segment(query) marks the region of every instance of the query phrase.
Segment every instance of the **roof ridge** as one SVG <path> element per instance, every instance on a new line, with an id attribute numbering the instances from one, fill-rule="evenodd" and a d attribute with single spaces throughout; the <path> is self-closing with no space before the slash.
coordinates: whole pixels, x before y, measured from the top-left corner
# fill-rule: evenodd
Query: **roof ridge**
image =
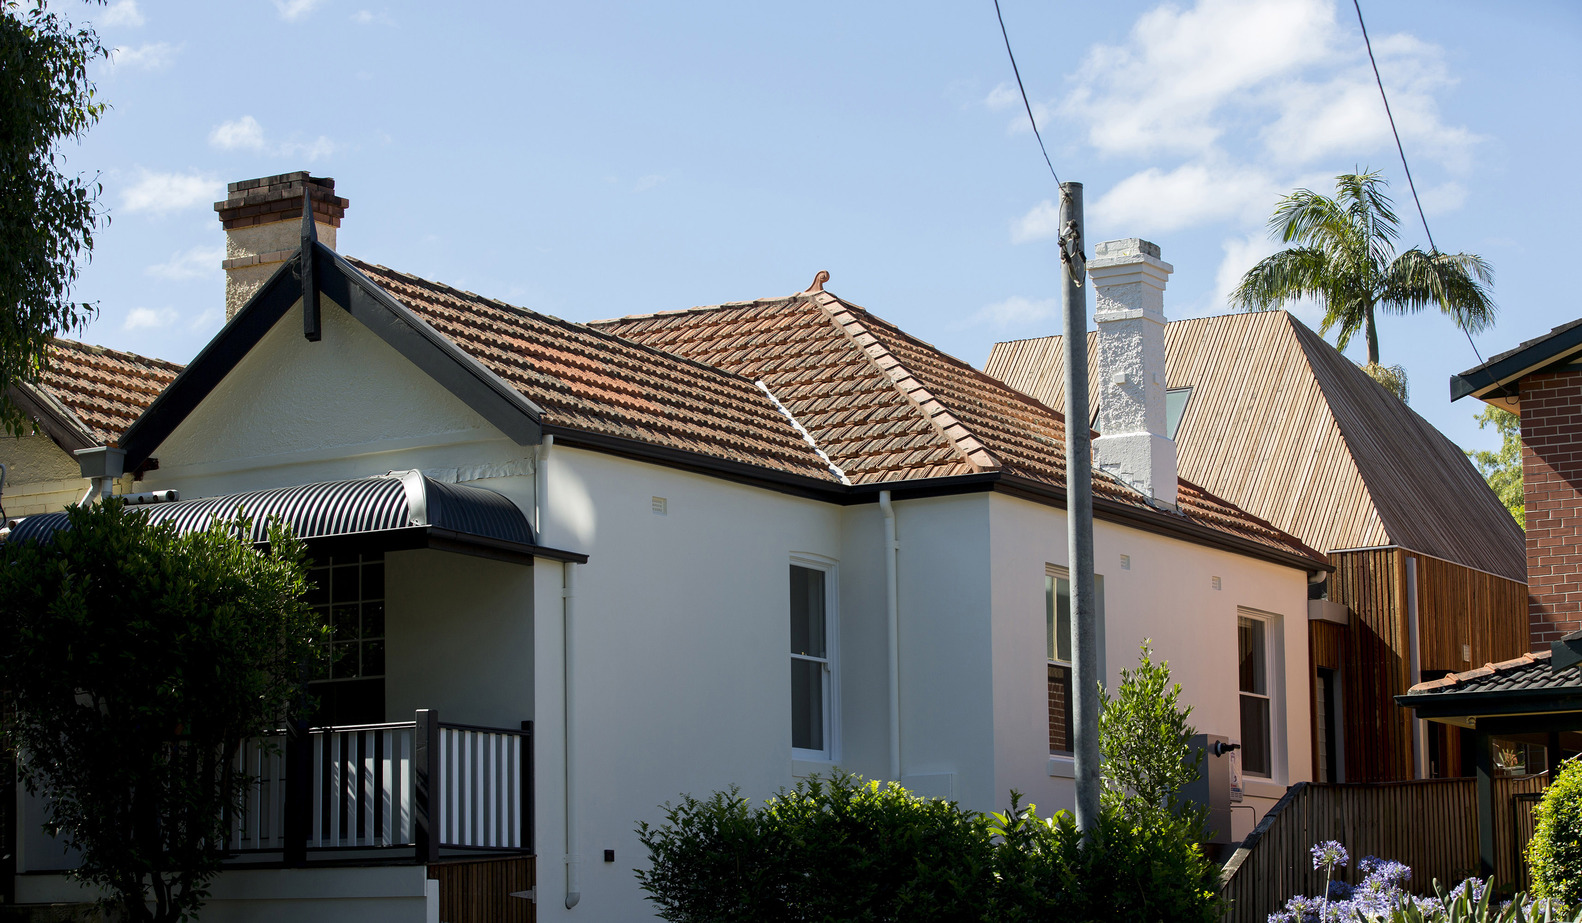
<path id="1" fill-rule="evenodd" d="M 813 295 L 810 300 L 850 342 L 861 350 L 868 361 L 903 399 L 923 413 L 926 422 L 969 464 L 979 470 L 1004 469 L 1004 463 L 981 442 L 968 426 L 952 412 L 886 347 L 862 325 L 860 315 L 870 315 L 862 308 L 845 302 L 831 293 L 822 291 Z M 831 307 L 832 302 L 852 317 L 852 322 L 843 322 Z M 871 340 L 871 344 L 862 342 L 858 333 L 853 332 L 854 326 Z M 952 426 L 959 427 L 964 436 L 952 436 L 949 431 Z M 918 390 L 928 395 L 924 400 L 915 396 Z M 891 366 L 884 365 L 883 359 L 891 360 Z M 905 387 L 909 380 L 915 387 Z M 894 370 L 903 373 L 898 377 Z"/>
<path id="2" fill-rule="evenodd" d="M 800 292 L 788 296 L 770 297 L 700 306 L 688 308 L 637 314 L 630 314 L 612 318 L 593 320 L 586 322 L 590 326 L 621 323 L 642 320 L 662 319 L 691 314 L 700 314 L 723 310 L 732 310 L 757 307 L 767 308 L 792 306 L 808 293 Z"/>
<path id="3" fill-rule="evenodd" d="M 539 311 L 511 304 L 489 296 L 481 295 L 375 263 L 342 256 L 360 271 L 362 266 L 369 266 L 393 275 L 409 279 L 428 287 L 458 294 L 479 302 L 483 302 L 506 311 L 529 316 L 564 329 L 582 332 L 691 367 L 705 370 L 714 374 L 737 380 L 756 391 L 756 381 L 738 373 L 670 352 L 603 330 L 588 323 L 575 322 Z"/>
<path id="4" fill-rule="evenodd" d="M 162 366 L 177 371 L 184 369 L 184 365 L 168 360 L 111 348 L 98 344 L 93 344 L 64 337 L 56 336 L 51 337 L 52 345 L 72 349 L 88 355 L 103 355 Z"/>

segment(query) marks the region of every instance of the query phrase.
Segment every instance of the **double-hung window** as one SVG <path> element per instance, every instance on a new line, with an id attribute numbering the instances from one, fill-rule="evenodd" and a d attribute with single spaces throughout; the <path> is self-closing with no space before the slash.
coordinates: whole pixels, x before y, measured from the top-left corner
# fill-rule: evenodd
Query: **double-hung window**
<path id="1" fill-rule="evenodd" d="M 834 655 L 835 633 L 835 574 L 833 566 L 800 560 L 790 565 L 790 628 L 791 658 L 792 740 L 793 755 L 799 758 L 823 760 L 834 759 L 836 723 Z"/>
<path id="2" fill-rule="evenodd" d="M 319 704 L 312 723 L 339 724 L 377 723 L 384 720 L 385 632 L 385 563 L 381 553 L 327 557 L 309 569 L 307 600 L 331 634 L 317 654 L 309 690 Z"/>
<path id="3" fill-rule="evenodd" d="M 1072 664 L 1073 652 L 1071 587 L 1068 570 L 1048 564 L 1045 579 L 1045 614 L 1049 717 L 1049 748 L 1051 753 L 1069 753 L 1073 752 L 1074 705 L 1072 694 Z M 1095 575 L 1096 623 L 1101 675 L 1103 671 L 1103 577 Z"/>
<path id="4" fill-rule="evenodd" d="M 1242 766 L 1247 774 L 1272 777 L 1272 737 L 1268 625 L 1266 620 L 1242 614 L 1238 618 L 1238 665 Z"/>

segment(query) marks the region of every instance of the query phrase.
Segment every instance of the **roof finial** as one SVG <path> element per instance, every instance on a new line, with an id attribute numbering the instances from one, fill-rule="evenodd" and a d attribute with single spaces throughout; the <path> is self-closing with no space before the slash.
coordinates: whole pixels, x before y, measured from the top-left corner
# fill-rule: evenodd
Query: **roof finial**
<path id="1" fill-rule="evenodd" d="M 830 274 L 825 270 L 821 270 L 817 272 L 811 285 L 802 293 L 806 294 L 815 293 L 824 291 L 823 286 L 830 278 Z"/>

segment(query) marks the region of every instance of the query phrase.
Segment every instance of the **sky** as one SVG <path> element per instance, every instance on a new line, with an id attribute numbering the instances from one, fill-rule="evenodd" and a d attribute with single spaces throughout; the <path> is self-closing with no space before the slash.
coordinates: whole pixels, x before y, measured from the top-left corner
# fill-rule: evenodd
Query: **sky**
<path id="1" fill-rule="evenodd" d="M 110 110 L 82 141 L 64 145 L 67 170 L 98 179 L 109 218 L 75 292 L 99 311 L 77 339 L 185 363 L 223 325 L 223 232 L 212 209 L 228 182 L 301 169 L 332 178 L 350 205 L 338 236 L 340 252 L 576 322 L 794 293 L 828 269 L 827 289 L 980 368 L 994 342 L 1060 332 L 1054 188 L 1018 95 L 991 2 L 620 3 L 370 4 L 370 0 L 111 0 L 105 5 L 55 0 L 56 9 L 93 22 L 114 57 L 90 72 Z M 1088 242 L 1136 236 L 1156 242 L 1175 269 L 1164 298 L 1170 319 L 1226 313 L 1226 295 L 1246 268 L 1276 249 L 1264 225 L 1278 198 L 1300 186 L 1330 192 L 1336 173 L 1382 170 L 1401 216 L 1402 248 L 1425 244 L 1351 5 L 1330 0 L 1210 0 L 1087 4 L 1001 0 L 1031 104 L 1060 179 L 1084 183 Z M 1565 0 L 1370 0 L 1361 4 L 1429 224 L 1441 250 L 1479 253 L 1495 267 L 1499 323 L 1475 339 L 1484 358 L 1582 315 L 1572 284 L 1582 63 L 1582 6 Z M 1493 447 L 1498 438 L 1472 421 L 1481 403 L 1448 401 L 1448 375 L 1480 364 L 1469 339 L 1438 312 L 1380 322 L 1382 360 L 1408 370 L 1412 407 L 1465 448 Z M 1321 312 L 1299 304 L 1295 312 L 1316 328 Z"/>

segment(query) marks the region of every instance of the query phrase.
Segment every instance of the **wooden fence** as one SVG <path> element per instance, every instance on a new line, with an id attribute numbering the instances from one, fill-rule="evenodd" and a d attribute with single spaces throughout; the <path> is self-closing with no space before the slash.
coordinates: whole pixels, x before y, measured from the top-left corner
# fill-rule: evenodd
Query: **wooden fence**
<path id="1" fill-rule="evenodd" d="M 535 885 L 535 862 L 533 856 L 514 856 L 508 858 L 450 861 L 428 864 L 427 878 L 438 881 L 439 923 L 535 923 L 537 905 L 530 898 L 511 895 L 528 893 Z"/>
<path id="2" fill-rule="evenodd" d="M 1475 779 L 1465 778 L 1351 785 L 1299 783 L 1291 788 L 1227 862 L 1222 875 L 1222 893 L 1230 900 L 1227 923 L 1263 923 L 1269 914 L 1281 908 L 1291 896 L 1320 894 L 1325 886 L 1322 872 L 1313 870 L 1310 849 L 1318 841 L 1339 840 L 1354 859 L 1346 880 L 1355 881 L 1355 861 L 1370 855 L 1402 862 L 1413 868 L 1413 889 L 1427 892 L 1436 878 L 1448 888 L 1476 871 L 1478 865 Z M 1520 853 L 1531 833 L 1531 821 L 1523 822 L 1523 795 L 1541 792 L 1548 782 L 1545 775 L 1494 779 L 1496 880 L 1504 888 L 1520 888 L 1524 882 Z"/>

